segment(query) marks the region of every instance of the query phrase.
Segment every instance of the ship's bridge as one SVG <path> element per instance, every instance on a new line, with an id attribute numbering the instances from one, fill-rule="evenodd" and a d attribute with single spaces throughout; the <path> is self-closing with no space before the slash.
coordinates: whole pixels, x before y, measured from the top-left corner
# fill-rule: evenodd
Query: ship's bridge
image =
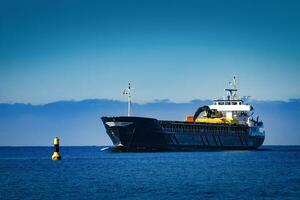
<path id="1" fill-rule="evenodd" d="M 244 104 L 243 100 L 214 100 L 213 104 L 209 106 L 211 110 L 212 109 L 216 109 L 217 111 L 226 112 L 234 111 L 247 112 L 251 111 L 251 105 L 245 104 Z"/>

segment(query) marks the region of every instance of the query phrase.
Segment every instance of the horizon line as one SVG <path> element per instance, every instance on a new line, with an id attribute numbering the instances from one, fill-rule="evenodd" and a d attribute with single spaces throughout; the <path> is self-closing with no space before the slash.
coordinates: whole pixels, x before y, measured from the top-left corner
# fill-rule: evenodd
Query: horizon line
<path id="1" fill-rule="evenodd" d="M 71 102 L 78 103 L 91 100 L 106 101 L 111 101 L 123 103 L 127 103 L 127 101 L 125 100 L 119 99 L 99 98 L 88 98 L 84 99 L 67 99 L 57 100 L 46 102 L 35 103 L 29 102 L 22 102 L 6 101 L 0 102 L 0 104 L 10 104 L 8 105 L 21 104 L 37 106 L 42 106 L 55 103 L 67 102 Z M 146 101 L 133 101 L 132 104 L 136 104 L 141 105 L 157 103 L 164 103 L 183 104 L 192 103 L 195 101 L 213 101 L 218 99 L 193 99 L 186 101 L 175 101 L 171 99 L 152 99 L 154 100 Z M 300 101 L 300 97 L 296 98 L 280 99 L 257 99 L 249 98 L 251 99 L 247 101 L 249 102 L 284 102 L 286 103 L 296 101 Z"/>

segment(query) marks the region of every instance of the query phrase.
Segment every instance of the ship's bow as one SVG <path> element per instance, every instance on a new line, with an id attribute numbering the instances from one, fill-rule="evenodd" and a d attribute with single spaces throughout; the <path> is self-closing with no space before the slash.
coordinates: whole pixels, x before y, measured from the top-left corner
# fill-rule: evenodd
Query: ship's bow
<path id="1" fill-rule="evenodd" d="M 106 132 L 112 141 L 114 145 L 116 150 L 148 150 L 159 149 L 165 146 L 166 143 L 161 131 L 161 127 L 159 125 L 157 120 L 152 118 L 136 117 L 127 117 L 103 117 L 101 118 L 105 127 Z"/>

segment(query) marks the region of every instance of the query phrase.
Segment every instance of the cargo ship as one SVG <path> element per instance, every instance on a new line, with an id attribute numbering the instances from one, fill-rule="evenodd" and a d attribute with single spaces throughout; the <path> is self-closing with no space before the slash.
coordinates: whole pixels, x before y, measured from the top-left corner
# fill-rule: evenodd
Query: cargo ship
<path id="1" fill-rule="evenodd" d="M 113 150 L 118 151 L 186 151 L 209 150 L 246 150 L 257 149 L 263 144 L 265 137 L 265 132 L 263 129 L 263 123 L 258 116 L 254 118 L 254 110 L 253 106 L 243 100 L 238 98 L 237 91 L 236 78 L 232 77 L 234 81 L 230 82 L 231 87 L 225 90 L 227 95 L 221 99 L 213 100 L 212 105 L 203 105 L 197 109 L 193 116 L 189 116 L 184 120 L 180 121 L 166 120 L 161 120 L 153 118 L 143 117 L 131 116 L 131 89 L 130 82 L 128 88 L 122 92 L 128 96 L 128 116 L 104 117 L 101 118 L 107 133 L 114 145 Z"/>

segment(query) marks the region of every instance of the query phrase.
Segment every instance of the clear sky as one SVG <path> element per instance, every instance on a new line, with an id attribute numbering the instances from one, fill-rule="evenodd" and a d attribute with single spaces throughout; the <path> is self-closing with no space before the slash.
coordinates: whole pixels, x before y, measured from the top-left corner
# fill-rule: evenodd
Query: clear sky
<path id="1" fill-rule="evenodd" d="M 238 75 L 241 94 L 250 95 L 255 99 L 272 100 L 283 100 L 300 97 L 300 1 L 282 0 L 258 0 L 204 0 L 135 0 L 97 0 L 93 1 L 59 0 L 1 0 L 0 5 L 0 102 L 19 102 L 44 103 L 60 100 L 95 98 L 125 99 L 121 92 L 126 86 L 129 79 L 133 82 L 135 90 L 134 101 L 145 102 L 157 99 L 170 99 L 178 102 L 196 99 L 210 99 L 222 96 L 225 85 L 233 75 Z"/>

